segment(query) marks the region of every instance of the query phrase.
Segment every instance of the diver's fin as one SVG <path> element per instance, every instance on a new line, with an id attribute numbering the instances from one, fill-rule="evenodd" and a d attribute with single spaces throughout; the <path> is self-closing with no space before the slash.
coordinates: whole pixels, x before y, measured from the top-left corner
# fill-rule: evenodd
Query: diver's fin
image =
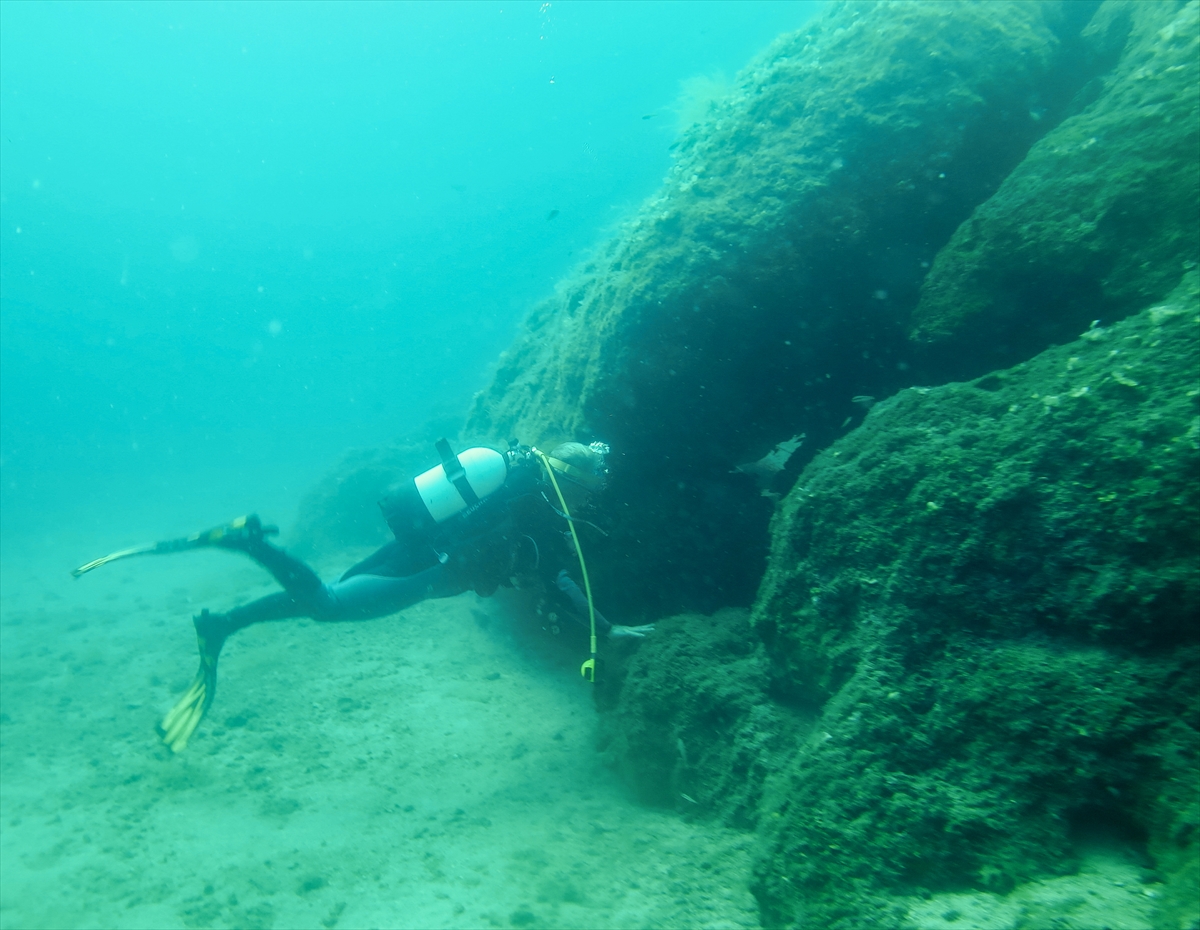
<path id="1" fill-rule="evenodd" d="M 214 615 L 205 610 L 192 620 L 196 628 L 200 660 L 199 669 L 189 688 L 163 718 L 159 728 L 162 739 L 174 754 L 182 752 L 210 707 L 215 697 L 217 664 L 220 652 L 229 630 L 224 615 Z"/>
<path id="2" fill-rule="evenodd" d="M 118 551 L 92 561 L 71 571 L 72 576 L 77 578 L 107 563 L 133 556 L 151 554 L 167 554 L 212 546 L 227 548 L 240 548 L 238 543 L 252 538 L 279 534 L 276 526 L 263 526 L 257 515 L 247 515 L 238 518 L 227 524 L 196 533 L 188 537 L 160 542 Z"/>
<path id="3" fill-rule="evenodd" d="M 100 558 L 91 561 L 71 571 L 71 575 L 77 578 L 92 570 L 110 562 L 137 555 L 153 553 L 157 548 L 157 544 L 135 547 L 115 552 Z"/>
<path id="4" fill-rule="evenodd" d="M 206 704 L 212 703 L 208 700 L 207 678 L 202 667 L 187 691 L 167 714 L 160 725 L 161 737 L 174 754 L 183 751 L 205 713 Z"/>

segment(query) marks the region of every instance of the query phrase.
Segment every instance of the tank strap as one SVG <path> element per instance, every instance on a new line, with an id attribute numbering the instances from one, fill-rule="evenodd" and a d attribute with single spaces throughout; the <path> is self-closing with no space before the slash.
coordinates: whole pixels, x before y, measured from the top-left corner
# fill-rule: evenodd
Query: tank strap
<path id="1" fill-rule="evenodd" d="M 454 485 L 468 507 L 472 507 L 479 503 L 479 499 L 467 479 L 464 468 L 445 437 L 435 443 L 435 447 L 441 457 L 443 469 L 447 479 Z"/>

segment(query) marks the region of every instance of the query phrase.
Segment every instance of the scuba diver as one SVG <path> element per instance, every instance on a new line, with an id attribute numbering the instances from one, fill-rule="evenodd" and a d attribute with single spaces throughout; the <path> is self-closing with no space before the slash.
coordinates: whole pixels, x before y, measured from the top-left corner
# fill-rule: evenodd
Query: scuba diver
<path id="1" fill-rule="evenodd" d="M 283 590 L 223 613 L 202 612 L 193 618 L 201 660 L 194 682 L 160 723 L 161 738 L 175 752 L 182 752 L 215 698 L 217 662 L 223 645 L 234 632 L 256 623 L 302 617 L 324 622 L 371 619 L 393 614 L 428 598 L 451 597 L 471 589 L 487 597 L 499 587 L 538 580 L 590 629 L 591 657 L 580 672 L 590 679 L 594 678 L 597 630 L 611 638 L 645 636 L 654 626 L 623 626 L 610 623 L 595 607 L 577 533 L 575 516 L 607 482 L 606 444 L 561 443 L 549 453 L 513 442 L 505 453 L 480 446 L 455 454 L 444 438 L 436 444 L 442 463 L 389 491 L 379 505 L 395 538 L 332 582 L 323 582 L 311 567 L 266 540 L 279 531 L 251 515 L 186 538 L 120 551 L 88 563 L 71 573 L 77 577 L 107 562 L 135 555 L 170 553 L 209 546 L 243 552 L 272 574 Z M 582 591 L 568 570 L 578 565 L 585 586 Z"/>

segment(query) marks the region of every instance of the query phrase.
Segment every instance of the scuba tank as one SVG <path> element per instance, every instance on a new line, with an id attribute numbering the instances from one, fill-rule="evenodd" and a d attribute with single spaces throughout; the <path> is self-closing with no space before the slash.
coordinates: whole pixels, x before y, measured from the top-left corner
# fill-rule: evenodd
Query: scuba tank
<path id="1" fill-rule="evenodd" d="M 493 494 L 506 483 L 508 466 L 502 454 L 489 448 L 475 447 L 456 455 L 446 439 L 435 444 L 443 463 L 391 488 L 379 503 L 385 519 L 398 540 L 425 539 L 441 524 L 455 517 L 472 513 L 484 499 Z"/>
<path id="2" fill-rule="evenodd" d="M 492 449 L 480 447 L 469 448 L 456 456 L 446 439 L 442 439 L 435 445 L 443 462 L 415 477 L 413 483 L 427 511 L 437 524 L 478 505 L 482 500 L 497 490 L 504 484 L 507 474 L 507 466 L 504 455 Z"/>

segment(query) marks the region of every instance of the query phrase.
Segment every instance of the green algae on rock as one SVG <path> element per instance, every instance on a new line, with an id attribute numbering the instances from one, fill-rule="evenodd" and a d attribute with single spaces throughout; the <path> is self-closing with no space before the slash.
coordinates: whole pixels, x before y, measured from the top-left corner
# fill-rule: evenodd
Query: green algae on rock
<path id="1" fill-rule="evenodd" d="M 973 376 L 993 366 L 1010 364 L 1075 332 L 1091 318 L 1117 319 L 1165 296 L 1200 255 L 1200 170 L 1200 95 L 1200 5 L 1195 0 L 1142 3 L 1107 0 L 1083 34 L 1100 57 L 1121 48 L 1117 66 L 1084 93 L 1097 99 L 1040 138 L 991 198 L 979 206 L 938 255 L 924 284 L 912 322 L 915 339 L 942 347 L 945 358 L 971 348 L 958 376 Z M 996 346 L 988 358 L 977 351 L 990 342 Z"/>
<path id="2" fill-rule="evenodd" d="M 790 755 L 801 722 L 790 708 L 768 700 L 768 663 L 761 641 L 754 635 L 746 609 L 724 609 L 711 616 L 683 615 L 658 621 L 655 635 L 644 642 L 628 664 L 601 686 L 616 698 L 599 698 L 611 711 L 603 716 L 601 741 L 641 800 L 651 804 L 673 807 L 684 815 L 718 816 L 740 829 L 753 829 L 757 823 L 761 789 L 768 775 Z"/>
<path id="3" fill-rule="evenodd" d="M 1162 912 L 1180 909 L 1197 872 L 1200 838 L 1195 829 L 1200 736 L 1200 642 L 1194 618 L 1200 613 L 1200 490 L 1195 477 L 1200 466 L 1200 305 L 1194 273 L 1160 306 L 975 382 L 904 391 L 873 409 L 864 426 L 817 457 L 804 472 L 773 522 L 773 555 L 753 617 L 773 664 L 773 690 L 821 717 L 767 797 L 777 816 L 764 817 L 757 894 L 771 923 L 803 919 L 824 927 L 894 926 L 902 917 L 890 895 L 971 887 L 1003 891 L 1037 875 L 1070 871 L 1075 833 L 1098 825 L 1147 844 L 1169 882 Z"/>
<path id="4" fill-rule="evenodd" d="M 766 924 L 846 928 L 903 926 L 914 895 L 991 892 L 1072 869 L 1081 837 L 1098 830 L 1146 851 L 1167 885 L 1157 913 L 1161 926 L 1185 926 L 1200 865 L 1200 798 L 1196 797 L 1200 645 L 1197 641 L 1198 411 L 1195 248 L 1195 112 L 1178 89 L 1195 76 L 1194 4 L 1083 4 L 837 3 L 805 30 L 780 39 L 683 138 L 666 185 L 531 317 L 468 418 L 469 436 L 540 442 L 597 436 L 614 444 L 610 539 L 588 559 L 602 609 L 621 619 L 669 617 L 626 664 L 613 649 L 597 687 L 607 748 L 641 799 L 756 831 L 759 854 L 755 889 Z M 777 493 L 807 464 L 766 532 L 773 505 L 737 467 L 804 431 L 804 447 L 771 490 Z M 327 485 L 309 509 L 326 512 L 345 496 L 366 501 L 390 460 L 364 459 L 353 481 Z M 968 383 L 945 384 L 956 370 L 982 374 L 999 357 L 1006 367 Z M 887 396 L 863 420 L 855 395 Z M 1158 299 L 1185 278 L 1164 304 L 1108 325 Z"/>
<path id="5" fill-rule="evenodd" d="M 622 546 L 638 552 L 636 565 L 596 566 L 601 585 L 615 589 L 620 613 L 651 616 L 749 603 L 762 570 L 770 505 L 734 466 L 759 457 L 781 439 L 806 431 L 812 449 L 837 436 L 845 419 L 862 414 L 851 398 L 865 393 L 883 397 L 909 382 L 907 319 L 927 264 L 971 210 L 991 194 L 1088 76 L 1077 67 L 1080 31 L 1096 3 L 835 3 L 808 27 L 780 39 L 738 77 L 731 94 L 680 139 L 675 164 L 661 190 L 528 319 L 523 335 L 502 357 L 492 382 L 477 398 L 467 426 L 473 435 L 529 441 L 597 434 L 618 450 L 612 495 L 624 504 L 616 534 Z"/>

